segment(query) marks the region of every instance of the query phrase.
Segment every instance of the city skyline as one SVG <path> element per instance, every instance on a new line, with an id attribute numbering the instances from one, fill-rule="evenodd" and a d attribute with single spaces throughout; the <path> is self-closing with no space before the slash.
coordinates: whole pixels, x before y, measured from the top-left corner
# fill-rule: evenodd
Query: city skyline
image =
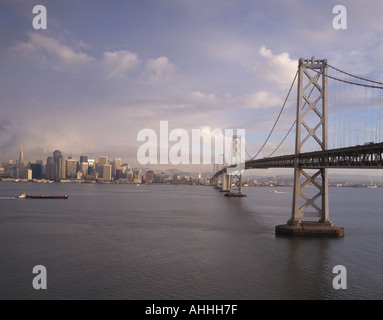
<path id="1" fill-rule="evenodd" d="M 81 170 L 85 171 L 85 167 L 82 167 L 82 163 L 87 163 L 87 168 L 91 166 L 95 169 L 101 158 L 108 166 L 110 163 L 112 172 L 111 176 L 115 175 L 112 162 L 118 160 L 120 165 L 132 170 L 144 169 L 143 173 L 150 171 L 157 172 L 162 172 L 170 170 L 177 170 L 181 173 L 186 172 L 193 175 L 199 175 L 203 172 L 205 177 L 210 177 L 212 175 L 213 165 L 187 165 L 163 165 L 157 164 L 139 165 L 135 166 L 130 164 L 126 161 L 123 161 L 121 157 L 112 158 L 107 156 L 98 156 L 93 159 L 87 155 L 82 155 L 78 157 L 78 160 L 69 152 L 65 158 L 66 153 L 56 149 L 50 153 L 53 154 L 46 157 L 42 157 L 38 159 L 24 161 L 24 166 L 40 164 L 46 167 L 45 168 L 44 172 L 51 172 L 48 170 L 53 170 L 54 173 L 51 174 L 52 180 L 56 180 L 54 176 L 58 168 L 54 167 L 49 169 L 48 166 L 51 164 L 59 163 L 59 159 L 62 155 L 66 162 L 68 160 L 76 162 L 76 173 Z M 367 169 L 363 169 L 359 170 L 355 169 L 330 169 L 329 174 L 331 175 L 363 177 L 369 180 L 373 179 L 377 181 L 383 181 L 381 170 Z M 267 177 L 272 177 L 288 175 L 292 177 L 293 169 L 270 168 L 268 169 L 248 169 L 243 172 L 244 177 L 254 176 Z M 23 146 L 20 146 L 19 160 L 10 159 L 4 160 L 0 158 L 0 169 L 4 169 L 7 164 L 19 169 L 20 171 L 20 159 L 24 159 Z M 208 168 L 207 170 L 201 170 L 201 167 Z M 76 178 L 74 175 L 70 178 Z M 113 161 L 109 161 L 109 159 L 113 159 Z M 187 170 L 191 168 L 195 170 Z M 2 172 L 0 170 L 0 178 Z M 67 177 L 61 179 L 67 179 Z M 100 172 L 98 173 L 102 176 Z"/>
<path id="2" fill-rule="evenodd" d="M 138 147 L 137 134 L 143 127 L 158 130 L 160 120 L 169 121 L 169 129 L 183 128 L 189 132 L 194 128 L 245 128 L 248 148 L 252 155 L 259 149 L 270 129 L 270 122 L 275 119 L 294 75 L 300 57 L 328 58 L 331 64 L 374 79 L 383 79 L 383 72 L 379 58 L 383 52 L 383 47 L 379 41 L 382 28 L 379 14 L 383 9 L 382 1 L 370 1 L 368 7 L 357 1 L 347 1 L 348 30 L 335 30 L 332 24 L 334 3 L 316 3 L 300 0 L 287 3 L 252 1 L 221 1 L 197 2 L 167 0 L 163 1 L 115 2 L 74 2 L 40 1 L 47 9 L 48 21 L 46 30 L 34 30 L 32 26 L 34 1 L 4 0 L 0 3 L 0 19 L 4 22 L 6 30 L 0 42 L 0 65 L 3 71 L 0 76 L 3 92 L 1 96 L 0 141 L 1 158 L 12 159 L 22 144 L 29 159 L 36 159 L 58 148 L 77 157 L 84 153 L 94 157 L 100 154 L 107 154 L 112 158 L 121 156 L 129 163 L 137 163 L 136 155 Z M 277 135 L 270 140 L 270 147 L 279 142 L 280 134 L 285 133 L 295 117 L 294 103 L 290 103 L 276 131 Z M 315 17 L 307 13 L 316 11 Z"/>

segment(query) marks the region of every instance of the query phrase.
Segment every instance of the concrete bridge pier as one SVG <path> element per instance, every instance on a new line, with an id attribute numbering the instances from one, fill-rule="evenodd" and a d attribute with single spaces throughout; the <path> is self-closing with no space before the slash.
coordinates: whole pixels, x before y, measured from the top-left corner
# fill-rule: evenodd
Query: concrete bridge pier
<path id="1" fill-rule="evenodd" d="M 229 180 L 230 181 L 228 193 L 225 194 L 226 197 L 247 197 L 247 195 L 243 193 L 242 188 L 242 174 L 239 172 L 238 174 L 232 175 L 228 174 Z"/>
<path id="2" fill-rule="evenodd" d="M 232 183 L 232 180 L 231 175 L 227 174 L 226 170 L 225 172 L 224 170 L 222 178 L 223 179 L 222 190 L 221 188 L 220 192 L 230 192 L 230 187 Z"/>

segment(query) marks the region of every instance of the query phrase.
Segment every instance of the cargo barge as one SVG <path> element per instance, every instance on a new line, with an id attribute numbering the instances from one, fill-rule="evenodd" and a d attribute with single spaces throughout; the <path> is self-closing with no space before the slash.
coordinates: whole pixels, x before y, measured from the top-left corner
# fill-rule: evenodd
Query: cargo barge
<path id="1" fill-rule="evenodd" d="M 61 195 L 63 196 L 57 195 L 25 195 L 25 192 L 18 197 L 20 199 L 68 199 L 68 195 Z"/>

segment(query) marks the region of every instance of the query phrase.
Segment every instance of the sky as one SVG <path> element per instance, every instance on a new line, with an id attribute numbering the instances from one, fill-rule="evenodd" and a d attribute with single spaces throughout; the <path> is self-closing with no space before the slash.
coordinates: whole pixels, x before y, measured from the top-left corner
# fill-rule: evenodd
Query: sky
<path id="1" fill-rule="evenodd" d="M 246 148 L 253 156 L 265 140 L 280 110 L 297 69 L 299 58 L 327 58 L 330 64 L 355 74 L 374 79 L 383 79 L 383 69 L 381 61 L 383 55 L 382 28 L 383 1 L 379 0 L 315 1 L 293 0 L 286 1 L 228 0 L 158 0 L 122 1 L 90 0 L 72 1 L 0 0 L 0 161 L 17 158 L 22 144 L 26 161 L 45 160 L 56 148 L 78 160 L 80 155 L 88 155 L 96 159 L 101 155 L 111 158 L 118 157 L 137 167 L 137 150 L 143 143 L 136 140 L 138 132 L 146 127 L 159 133 L 160 121 L 168 121 L 169 130 L 182 128 L 191 134 L 192 129 L 246 129 Z M 290 100 L 275 132 L 285 133 L 295 119 L 296 102 Z M 35 16 L 31 10 L 39 3 L 47 8 L 47 30 L 35 30 L 31 24 Z M 333 29 L 333 6 L 343 4 L 347 10 L 347 30 Z M 280 143 L 277 133 L 270 141 L 270 146 Z"/>

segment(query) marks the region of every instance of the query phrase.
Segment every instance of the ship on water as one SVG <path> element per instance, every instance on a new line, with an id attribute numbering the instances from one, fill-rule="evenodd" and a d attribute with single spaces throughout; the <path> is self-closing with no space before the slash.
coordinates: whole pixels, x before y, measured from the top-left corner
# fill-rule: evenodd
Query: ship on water
<path id="1" fill-rule="evenodd" d="M 20 199 L 68 199 L 68 195 L 61 195 L 63 196 L 57 195 L 27 195 L 24 193 L 17 197 Z"/>

